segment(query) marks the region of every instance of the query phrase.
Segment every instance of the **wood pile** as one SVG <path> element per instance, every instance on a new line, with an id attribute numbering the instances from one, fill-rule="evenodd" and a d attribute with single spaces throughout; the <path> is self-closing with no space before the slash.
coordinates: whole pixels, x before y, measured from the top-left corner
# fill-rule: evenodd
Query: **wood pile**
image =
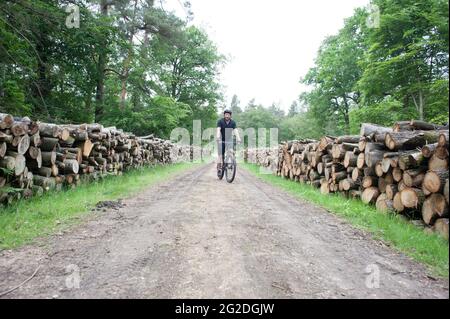
<path id="1" fill-rule="evenodd" d="M 359 198 L 365 203 L 375 205 L 380 212 L 395 212 L 413 219 L 419 219 L 427 226 L 448 239 L 449 176 L 448 172 L 449 158 L 449 128 L 421 121 L 399 121 L 391 128 L 366 123 L 362 124 L 359 135 L 338 137 L 328 136 L 322 137 L 320 141 L 308 140 L 289 141 L 281 144 L 277 152 L 269 151 L 248 150 L 246 156 L 249 162 L 267 167 L 269 163 L 275 163 L 274 157 L 278 156 L 277 167 L 272 171 L 279 176 L 320 188 L 323 194 L 339 192 L 350 198 Z"/>
<path id="2" fill-rule="evenodd" d="M 31 197 L 53 189 L 60 190 L 65 186 L 74 187 L 84 181 L 93 181 L 109 175 L 119 175 L 125 170 L 146 165 L 163 164 L 189 160 L 192 156 L 192 150 L 190 146 L 182 147 L 165 140 L 156 138 L 152 135 L 141 138 L 113 127 L 106 128 L 99 124 L 61 125 L 32 121 L 28 118 L 16 118 L 8 114 L 0 113 L 0 204 L 8 204 L 15 200 Z"/>

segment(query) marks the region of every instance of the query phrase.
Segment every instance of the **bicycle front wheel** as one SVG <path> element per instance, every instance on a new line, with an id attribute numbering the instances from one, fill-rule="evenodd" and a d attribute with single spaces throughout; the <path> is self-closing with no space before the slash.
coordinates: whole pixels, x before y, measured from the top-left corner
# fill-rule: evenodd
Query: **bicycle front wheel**
<path id="1" fill-rule="evenodd" d="M 236 161 L 233 157 L 233 160 L 232 158 L 228 164 L 227 164 L 225 169 L 226 179 L 228 183 L 232 183 L 234 180 L 236 173 Z"/>

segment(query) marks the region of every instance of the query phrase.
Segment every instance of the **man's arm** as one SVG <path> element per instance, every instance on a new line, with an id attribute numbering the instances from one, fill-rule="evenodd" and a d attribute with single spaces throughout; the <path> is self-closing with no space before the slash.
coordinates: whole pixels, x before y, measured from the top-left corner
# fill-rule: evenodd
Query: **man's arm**
<path id="1" fill-rule="evenodd" d="M 238 143 L 242 142 L 241 141 L 240 134 L 239 136 L 239 131 L 236 127 L 233 131 L 236 137 L 237 144 Z"/>
<path id="2" fill-rule="evenodd" d="M 219 127 L 217 127 L 216 134 L 216 139 L 219 140 L 221 139 L 221 128 Z"/>

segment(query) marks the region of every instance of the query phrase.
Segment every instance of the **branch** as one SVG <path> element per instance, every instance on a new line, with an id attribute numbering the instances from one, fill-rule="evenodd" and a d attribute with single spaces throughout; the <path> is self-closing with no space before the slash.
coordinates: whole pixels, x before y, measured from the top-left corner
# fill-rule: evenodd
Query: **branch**
<path id="1" fill-rule="evenodd" d="M 4 296 L 9 293 L 19 288 L 32 279 L 37 273 L 41 266 L 39 265 L 31 276 L 23 282 L 17 286 L 7 291 L 0 293 L 0 297 Z"/>
<path id="2" fill-rule="evenodd" d="M 123 74 L 113 69 L 109 68 L 105 68 L 104 71 L 105 72 L 112 72 L 116 74 L 121 78 L 123 77 Z"/>

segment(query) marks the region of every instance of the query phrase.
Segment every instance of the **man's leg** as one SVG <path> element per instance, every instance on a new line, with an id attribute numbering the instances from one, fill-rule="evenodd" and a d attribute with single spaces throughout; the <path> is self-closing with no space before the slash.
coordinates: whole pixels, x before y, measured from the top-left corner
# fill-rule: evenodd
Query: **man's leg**
<path id="1" fill-rule="evenodd" d="M 217 144 L 218 153 L 217 170 L 218 170 L 222 169 L 223 157 L 224 152 L 223 151 L 223 146 L 224 146 L 222 142 L 220 141 L 218 141 Z"/>

